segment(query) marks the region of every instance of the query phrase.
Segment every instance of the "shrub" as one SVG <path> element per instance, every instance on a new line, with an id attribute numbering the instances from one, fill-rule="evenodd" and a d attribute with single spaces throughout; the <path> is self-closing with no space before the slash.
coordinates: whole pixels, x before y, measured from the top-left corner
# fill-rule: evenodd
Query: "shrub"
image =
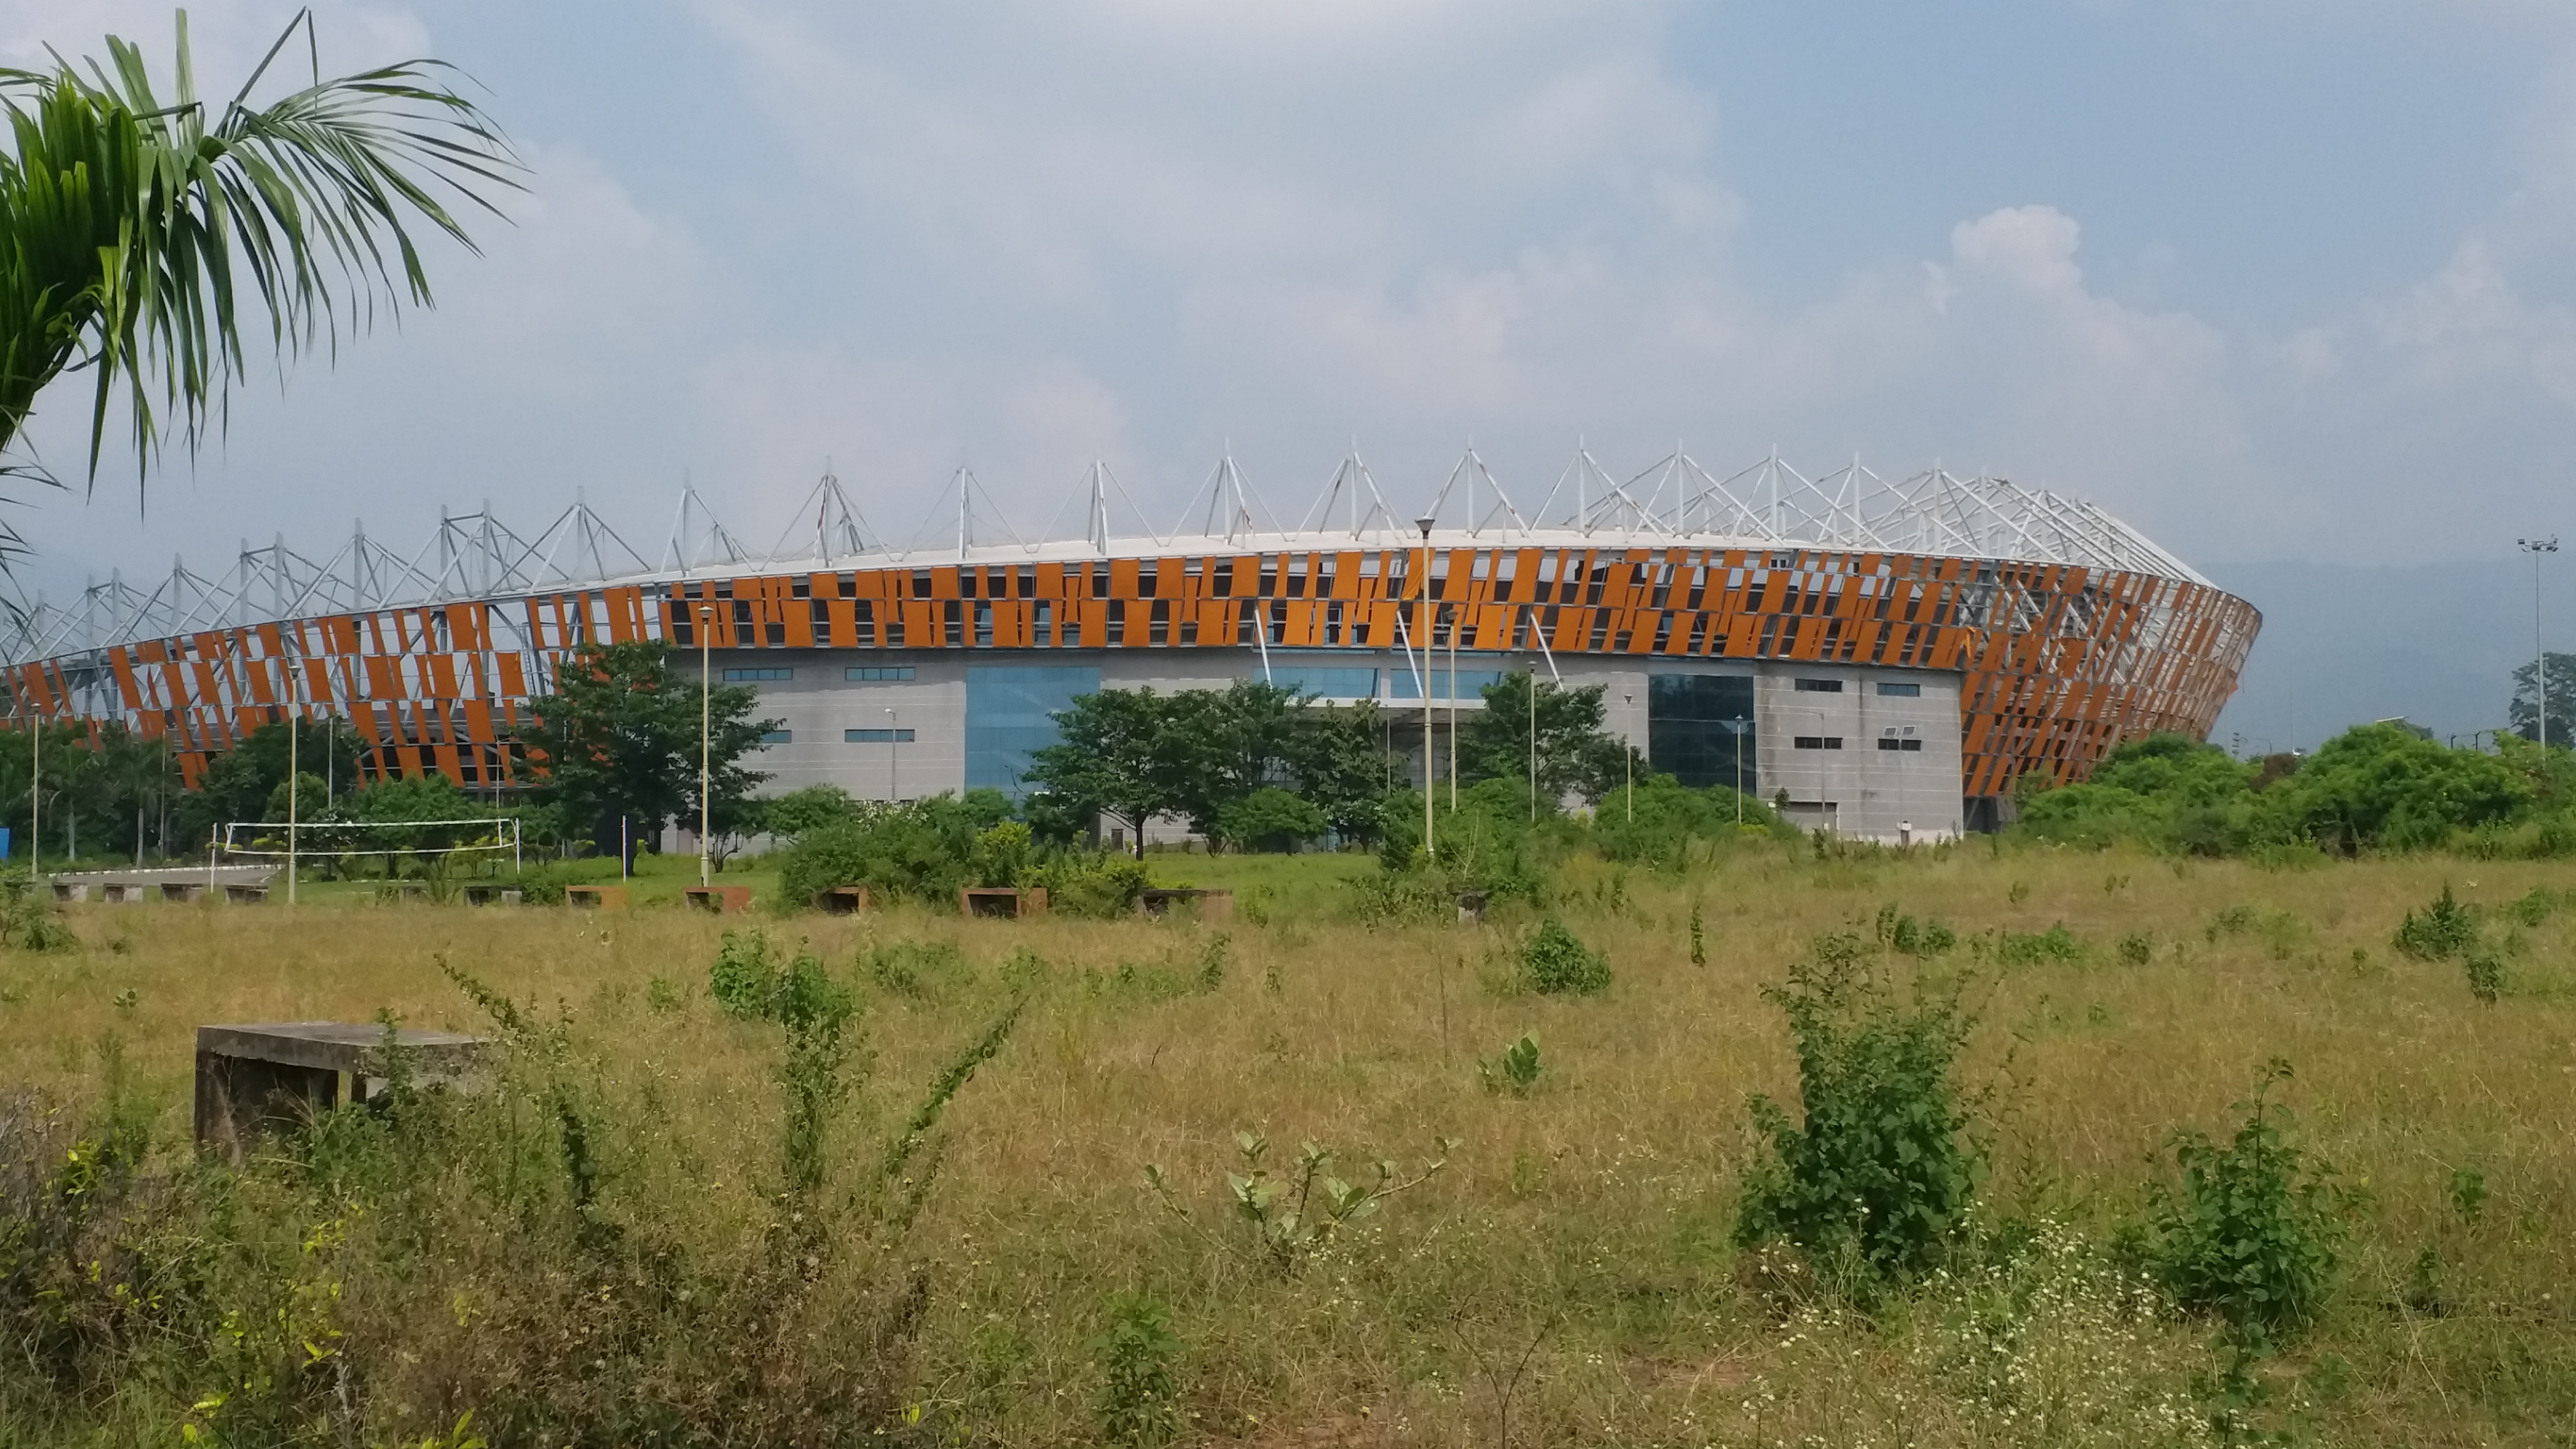
<path id="1" fill-rule="evenodd" d="M 2157 1184 L 2149 1221 L 2150 1258 L 2157 1274 L 2177 1304 L 2189 1311 L 2213 1314 L 2260 1344 L 2307 1325 L 2321 1308 L 2336 1274 L 2346 1196 L 2334 1185 L 2331 1169 L 2292 1141 L 2290 1111 L 2268 1100 L 2272 1085 L 2292 1075 L 2286 1062 L 2271 1063 L 2253 1100 L 2238 1107 L 2245 1115 L 2229 1142 L 2219 1144 L 2196 1130 L 2178 1131 L 2170 1141 L 2179 1182 Z"/>
<path id="2" fill-rule="evenodd" d="M 1142 1293 L 1123 1294 L 1110 1302 L 1108 1326 L 1092 1345 L 1100 1365 L 1101 1383 L 1094 1407 L 1102 1441 L 1119 1449 L 1156 1449 L 1172 1440 L 1178 1426 L 1173 1366 L 1182 1344 L 1170 1326 L 1169 1311 L 1161 1301 Z"/>
<path id="3" fill-rule="evenodd" d="M 1526 1096 L 1538 1084 L 1542 1071 L 1539 1047 L 1533 1035 L 1526 1032 L 1490 1060 L 1479 1058 L 1478 1065 L 1480 1079 L 1488 1092 L 1505 1093 L 1515 1096 Z"/>
<path id="4" fill-rule="evenodd" d="M 1034 881 L 1050 890 L 1049 909 L 1078 917 L 1108 919 L 1133 913 L 1143 890 L 1152 882 L 1146 863 L 1118 853 L 1069 852 L 1055 857 L 1034 873 Z"/>
<path id="5" fill-rule="evenodd" d="M 2152 934 L 2145 932 L 2135 932 L 2123 936 L 2118 947 L 2119 956 L 2123 963 L 2135 966 L 2143 966 L 2150 963 L 2153 956 L 2154 944 Z"/>
<path id="6" fill-rule="evenodd" d="M 1900 999 L 1856 935 L 1820 937 L 1808 959 L 1791 967 L 1786 982 L 1764 992 L 1785 1014 L 1798 1050 L 1800 1121 L 1763 1095 L 1748 1104 L 1768 1152 L 1746 1177 L 1734 1236 L 1741 1247 L 1786 1239 L 1820 1266 L 1854 1270 L 1864 1282 L 1903 1278 L 1930 1266 L 1968 1209 L 1983 1165 L 1982 1151 L 1964 1135 L 1968 1119 L 1951 1073 L 1974 1020 L 1960 1007 L 1957 984 L 1935 990 L 1918 979 L 1910 995 Z"/>
<path id="7" fill-rule="evenodd" d="M 2500 999 L 2504 988 L 2505 970 L 2501 956 L 2492 948 L 2481 946 L 2469 950 L 2464 963 L 2465 973 L 2472 995 L 2482 1003 L 2492 1004 Z"/>
<path id="8" fill-rule="evenodd" d="M 1552 913 L 1520 946 L 1520 963 L 1527 988 L 1542 995 L 1592 995 L 1608 988 L 1612 972 L 1605 957 L 1586 946 Z"/>
<path id="9" fill-rule="evenodd" d="M 2049 962 L 2071 962 L 2083 960 L 2084 948 L 2061 922 L 2044 933 L 2018 933 L 2007 931 L 1997 934 L 1994 957 L 2003 965 L 2033 965 Z"/>
<path id="10" fill-rule="evenodd" d="M 2462 954 L 2477 942 L 2477 925 L 2473 911 L 2456 900 L 2447 882 L 2440 895 L 2420 913 L 2410 910 L 2393 937 L 2393 945 L 2403 953 L 2421 960 L 2443 960 Z"/>
<path id="11" fill-rule="evenodd" d="M 1904 954 L 1919 956 L 1931 956 L 1946 953 L 1957 945 L 1957 936 L 1953 930 L 1935 919 L 1921 919 L 1902 913 L 1892 903 L 1882 906 L 1876 920 L 1876 932 L 1881 942 Z"/>
<path id="12" fill-rule="evenodd" d="M 1323 809 L 1292 791 L 1269 785 L 1225 806 L 1217 818 L 1217 838 L 1238 849 L 1279 853 L 1292 851 L 1300 844 L 1322 837 L 1330 826 Z"/>

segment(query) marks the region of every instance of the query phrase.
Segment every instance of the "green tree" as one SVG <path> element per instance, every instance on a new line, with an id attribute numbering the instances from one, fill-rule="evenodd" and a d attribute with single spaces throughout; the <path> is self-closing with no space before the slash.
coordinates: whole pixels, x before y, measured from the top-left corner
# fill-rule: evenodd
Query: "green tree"
<path id="1" fill-rule="evenodd" d="M 458 199 L 491 211 L 490 193 L 517 184 L 518 165 L 478 107 L 442 84 L 440 62 L 416 60 L 305 85 L 262 105 L 249 102 L 300 25 L 318 55 L 310 12 L 300 14 L 233 98 L 209 105 L 196 90 L 183 10 L 178 19 L 174 89 L 159 90 L 138 47 L 109 36 L 107 64 L 0 73 L 15 149 L 0 158 L 0 450 L 16 441 L 41 391 L 65 370 L 85 366 L 93 375 L 89 468 L 94 479 L 111 404 L 123 400 L 143 469 L 166 426 L 179 424 L 192 450 L 246 364 L 240 333 L 247 315 L 266 314 L 271 343 L 287 356 L 365 329 L 379 313 L 432 302 L 428 278 L 411 229 L 420 224 L 473 248 L 447 204 Z"/>
<path id="2" fill-rule="evenodd" d="M 327 789 L 309 802 L 299 802 L 319 816 L 332 795 L 352 794 L 370 752 L 368 744 L 344 719 L 306 717 L 289 724 L 283 721 L 259 726 L 226 751 L 210 759 L 195 788 L 173 807 L 173 845 L 180 851 L 201 852 L 221 824 L 284 818 L 267 812 L 268 801 L 287 777 L 290 754 L 302 771 L 324 776 Z"/>
<path id="3" fill-rule="evenodd" d="M 563 803 L 573 819 L 596 822 L 600 842 L 614 837 L 623 819 L 629 852 L 674 817 L 694 822 L 699 806 L 701 703 L 706 709 L 711 813 L 730 815 L 767 776 L 744 763 L 778 721 L 753 718 L 758 692 L 745 686 L 704 686 L 674 670 L 671 648 L 656 641 L 584 645 L 557 667 L 554 692 L 531 701 L 532 725 L 525 742 L 540 773 L 542 798 Z"/>
<path id="4" fill-rule="evenodd" d="M 2546 654 L 2548 745 L 2564 748 L 2576 742 L 2576 654 L 2550 652 Z M 2538 740 L 2540 721 L 2538 678 L 2540 671 L 2536 662 L 2524 664 L 2512 672 L 2513 689 L 2508 716 L 2512 732 L 2527 740 Z"/>
<path id="5" fill-rule="evenodd" d="M 1033 752 L 1026 780 L 1052 798 L 1051 813 L 1060 802 L 1076 802 L 1126 824 L 1133 836 L 1136 856 L 1143 857 L 1143 827 L 1149 819 L 1184 808 L 1186 794 L 1181 778 L 1188 764 L 1165 756 L 1172 713 L 1168 699 L 1149 690 L 1104 690 L 1074 698 L 1071 708 L 1053 714 L 1060 742 Z"/>
<path id="6" fill-rule="evenodd" d="M 2451 832 L 2514 819 L 2535 796 L 2532 780 L 2504 760 L 2474 750 L 2454 749 L 2389 723 L 2357 726 L 2329 740 L 2295 773 L 2263 792 L 2259 803 L 2272 835 L 2308 839 L 2327 849 L 2413 849 L 2440 844 Z"/>
<path id="7" fill-rule="evenodd" d="M 1538 784 L 1543 799 L 1557 799 L 1571 792 L 1593 802 L 1621 785 L 1626 775 L 1628 747 L 1604 730 L 1604 685 L 1570 688 L 1552 681 L 1534 681 Z M 1467 720 L 1459 733 L 1459 768 L 1466 779 L 1528 779 L 1531 753 L 1534 675 L 1525 672 L 1509 674 L 1483 690 L 1485 710 Z M 1640 780 L 1650 772 L 1640 768 Z"/>

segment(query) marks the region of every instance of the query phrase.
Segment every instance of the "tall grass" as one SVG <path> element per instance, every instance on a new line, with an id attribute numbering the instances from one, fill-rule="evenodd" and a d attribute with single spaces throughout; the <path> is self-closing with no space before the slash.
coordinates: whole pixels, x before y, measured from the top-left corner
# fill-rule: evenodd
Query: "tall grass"
<path id="1" fill-rule="evenodd" d="M 817 1189 L 786 1182 L 785 1028 L 726 1015 L 706 991 L 725 922 L 663 908 L 604 914 L 336 904 L 315 910 L 89 906 L 71 914 L 77 949 L 0 959 L 0 1083 L 11 1083 L 9 1210 L 60 1182 L 75 1141 L 165 1144 L 128 1171 L 132 1221 L 225 1223 L 234 1308 L 287 1325 L 338 1284 L 326 1364 L 273 1334 L 277 1372 L 317 1376 L 280 1423 L 225 1428 L 171 1345 L 96 1338 L 97 1365 L 160 1365 L 79 1385 L 0 1368 L 0 1438 L 176 1439 L 182 1429 L 340 1444 L 450 1437 L 462 1412 L 493 1442 L 1096 1442 L 1121 1304 L 1167 1304 L 1174 1437 L 1284 1444 L 1879 1443 L 2204 1442 L 2215 1399 L 2260 1399 L 2236 1418 L 2337 1443 L 2544 1444 L 2576 1415 L 2576 911 L 2500 927 L 2506 994 L 2482 1008 L 2453 964 L 2416 961 L 2388 946 L 2405 912 L 2449 885 L 2491 919 L 2564 873 L 2546 864 L 2399 858 L 2297 870 L 1976 845 L 1904 855 L 1748 846 L 1682 876 L 1575 861 L 1548 902 L 1616 974 L 1598 997 L 1497 994 L 1481 969 L 1537 920 L 1509 905 L 1486 927 L 1359 923 L 1289 862 L 1259 872 L 1283 908 L 1229 924 L 1228 969 L 1199 985 L 1213 929 L 1188 922 L 967 921 L 925 913 L 765 922 L 785 958 L 809 953 L 859 996 Z M 1759 1153 L 1745 1102 L 1797 1099 L 1793 1046 L 1763 992 L 1825 932 L 1875 937 L 1886 906 L 1957 933 L 1919 969 L 1975 972 L 1981 1019 L 1956 1065 L 1991 1158 L 1968 1243 L 1905 1304 L 1856 1319 L 1779 1257 L 1732 1247 L 1738 1188 Z M 2276 1091 L 2355 1194 L 2340 1284 L 2297 1347 L 2229 1376 L 2209 1322 L 2176 1317 L 2117 1255 L 2178 1129 L 2224 1134 L 2249 1081 L 2276 1057 L 2298 1068 Z M 492 1019 L 439 970 L 441 956 L 540 1023 L 503 1089 L 402 1118 L 349 1118 L 238 1177 L 183 1165 L 190 1035 L 196 1023 L 325 1017 L 492 1031 Z M 1361 1183 L 1375 1160 L 1447 1165 L 1282 1272 L 1225 1241 L 1238 1130 L 1327 1149 Z M 2086 1429 L 2037 1430 L 1962 1365 L 1981 1344 L 2030 1402 L 2098 1406 Z M 1547 1044 L 1545 1091 L 1487 1092 L 1476 1058 L 1526 1032 Z M 865 965 L 895 941 L 953 945 L 959 965 L 882 986 Z M 980 1064 L 904 1148 L 942 1074 L 980 1052 Z M 2063 927 L 2073 953 L 2000 950 Z M 829 1217 L 827 1253 L 802 1251 L 803 1215 Z M 1024 999 L 1015 1030 L 986 1053 L 991 1026 Z M 1140 1180 L 1151 1162 L 1187 1218 Z M 2441 1294 L 2415 1292 L 2429 1251 Z"/>

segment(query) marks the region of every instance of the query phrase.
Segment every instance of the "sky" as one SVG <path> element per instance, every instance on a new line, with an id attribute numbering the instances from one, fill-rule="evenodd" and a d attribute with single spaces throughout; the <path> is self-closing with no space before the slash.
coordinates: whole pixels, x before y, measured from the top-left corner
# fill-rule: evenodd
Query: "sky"
<path id="1" fill-rule="evenodd" d="M 2313 742 L 2335 723 L 2405 712 L 2452 731 L 2498 722 L 2505 670 L 2533 637 L 2521 536 L 2560 531 L 2576 424 L 2576 6 L 2532 0 L 2001 0 L 1975 5 L 1616 0 L 1022 0 L 950 5 L 353 3 L 315 5 L 326 73 L 428 54 L 460 67 L 528 165 L 527 189 L 473 225 L 482 255 L 431 248 L 438 306 L 283 369 L 256 357 L 219 440 L 138 482 L 122 450 L 85 489 L 86 411 L 77 381 L 42 398 L 31 441 L 70 490 L 26 497 L 7 516 L 38 550 L 24 577 L 58 597 L 88 578 L 222 564 L 243 539 L 324 554 L 355 524 L 400 543 L 484 502 L 528 533 L 583 496 L 657 558 L 684 478 L 755 548 L 779 536 L 828 465 L 883 535 L 912 538 L 961 464 L 1025 533 L 1039 530 L 1098 458 L 1162 529 L 1229 450 L 1278 513 L 1297 514 L 1355 446 L 1400 512 L 1430 496 L 1469 441 L 1515 492 L 1541 495 L 1580 445 L 1619 475 L 1683 447 L 1722 476 L 1777 450 L 1801 470 L 1986 471 L 2095 501 L 2253 600 L 2274 621 L 2221 731 Z M 98 52 L 110 32 L 169 55 L 170 11 L 130 0 L 0 0 L 0 64 Z M 190 13 L 206 88 L 246 73 L 293 12 L 268 0 L 217 0 Z M 2576 648 L 2576 548 L 2542 583 Z"/>

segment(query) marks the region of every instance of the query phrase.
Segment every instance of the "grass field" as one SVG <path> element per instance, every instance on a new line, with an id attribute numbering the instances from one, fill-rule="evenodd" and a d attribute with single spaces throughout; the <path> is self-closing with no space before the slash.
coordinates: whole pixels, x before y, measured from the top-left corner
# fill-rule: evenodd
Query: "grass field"
<path id="1" fill-rule="evenodd" d="M 602 1211 L 717 1250 L 777 1228 L 780 1029 L 716 1011 L 707 987 L 721 932 L 756 927 L 855 984 L 868 1077 L 828 1128 L 837 1182 L 1013 996 L 1029 1000 L 1015 1032 L 949 1106 L 928 1198 L 895 1245 L 921 1296 L 900 1369 L 898 1431 L 966 1443 L 1100 1443 L 1111 1301 L 1140 1290 L 1169 1305 L 1167 1369 L 1181 1439 L 1296 1445 L 2202 1442 L 2215 1396 L 2260 1397 L 2245 1419 L 2304 1443 L 2456 1445 L 2576 1443 L 2576 902 L 2565 866 L 2411 857 L 2272 872 L 2241 864 L 1987 847 L 1943 851 L 1819 861 L 1803 847 L 1752 845 L 1683 877 L 1576 863 L 1555 884 L 1564 919 L 1615 971 L 1605 995 L 1557 1000 L 1512 991 L 1503 960 L 1530 918 L 1507 911 L 1485 926 L 1362 924 L 1342 879 L 1375 869 L 1368 858 L 1157 858 L 1158 877 L 1234 886 L 1249 909 L 1220 931 L 1194 922 L 970 921 L 924 912 L 715 920 L 668 903 L 691 862 L 668 862 L 628 913 L 386 904 L 323 888 L 299 907 L 75 907 L 76 949 L 0 959 L 0 1078 L 85 1110 L 112 1056 L 158 1107 L 161 1140 L 185 1137 L 191 1030 L 200 1022 L 398 1016 L 409 1025 L 488 1028 L 441 961 L 566 1024 L 567 1050 L 604 1108 Z M 1869 932 L 1887 905 L 1953 927 L 1979 1021 L 1961 1067 L 1993 1158 L 1980 1213 L 2038 1245 L 2014 1266 L 1960 1269 L 1867 1321 L 1795 1291 L 1730 1242 L 1739 1182 L 1756 1151 L 1747 1095 L 1797 1100 L 1789 1036 L 1762 992 L 1825 931 Z M 2339 1284 L 2321 1323 L 2229 1387 L 2205 1323 L 2130 1311 L 2134 1287 L 2095 1271 L 2162 1175 L 2176 1128 L 2228 1132 L 2275 1057 L 2296 1073 L 2275 1092 L 2351 1194 Z M 1384 1157 L 1409 1178 L 1451 1138 L 1445 1167 L 1278 1272 L 1231 1209 L 1238 1129 L 1268 1134 L 1273 1170 L 1307 1140 L 1333 1149 L 1345 1177 Z M 2391 950 L 2391 932 L 2446 884 L 2483 910 L 2507 967 L 2501 1000 L 2474 1000 L 2458 961 L 2423 963 Z M 1528 1031 L 1544 1067 L 1527 1096 L 1486 1090 L 1477 1063 Z M 72 1417 L 106 1438 L 178 1432 L 141 1401 Z M 2005 965 L 1992 936 L 2062 927 L 2076 951 Z M 884 956 L 894 941 L 950 942 L 957 955 Z M 1705 966 L 1691 961 L 1692 912 L 1704 920 Z"/>

